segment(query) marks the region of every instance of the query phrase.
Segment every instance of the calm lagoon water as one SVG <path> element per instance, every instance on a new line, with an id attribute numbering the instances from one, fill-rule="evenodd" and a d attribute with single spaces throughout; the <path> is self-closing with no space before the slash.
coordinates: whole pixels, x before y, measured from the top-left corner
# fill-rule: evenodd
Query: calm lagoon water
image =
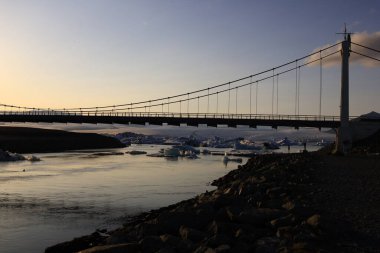
<path id="1" fill-rule="evenodd" d="M 180 158 L 176 160 L 162 158 L 148 157 L 144 155 L 131 156 L 133 155 L 91 156 L 97 152 L 125 152 L 129 150 L 144 150 L 150 153 L 156 153 L 162 146 L 139 145 L 121 149 L 82 151 L 72 152 L 41 154 L 35 154 L 43 160 L 33 163 L 25 161 L 9 163 L 0 163 L 0 253 L 43 252 L 46 247 L 90 233 L 103 228 L 111 229 L 122 225 L 128 216 L 134 215 L 144 211 L 169 205 L 192 197 L 207 190 L 213 190 L 209 183 L 238 167 L 236 163 L 222 164 L 222 156 L 201 155 L 200 159 L 192 160 L 185 158 Z M 302 147 L 292 146 L 290 152 L 298 152 Z M 279 151 L 288 152 L 285 146 Z M 308 148 L 316 150 L 317 146 Z M 248 159 L 243 159 L 244 164 Z"/>
<path id="2" fill-rule="evenodd" d="M 120 225 L 125 221 L 127 216 L 175 203 L 182 200 L 191 198 L 204 191 L 215 189 L 209 184 L 215 179 L 238 167 L 236 163 L 230 163 L 226 166 L 221 162 L 222 156 L 200 156 L 200 159 L 192 160 L 181 158 L 177 160 L 170 160 L 163 158 L 148 157 L 144 155 L 133 156 L 128 154 L 120 155 L 94 157 L 90 155 L 100 150 L 42 154 L 35 154 L 43 160 L 33 163 L 25 161 L 9 163 L 0 163 L 0 253 L 41 252 L 48 246 L 80 236 L 94 232 L 97 228 L 106 228 L 111 229 Z M 144 150 L 151 154 L 157 152 L 162 146 L 141 145 L 122 149 L 101 150 L 101 152 L 109 151 L 124 152 L 128 150 Z"/>

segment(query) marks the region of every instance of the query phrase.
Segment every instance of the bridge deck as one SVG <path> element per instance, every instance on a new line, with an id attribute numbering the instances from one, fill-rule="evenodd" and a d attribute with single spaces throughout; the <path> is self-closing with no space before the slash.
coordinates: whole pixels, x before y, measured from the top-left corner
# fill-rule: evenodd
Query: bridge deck
<path id="1" fill-rule="evenodd" d="M 102 114 L 101 115 L 93 114 L 83 115 L 85 114 L 71 114 L 25 113 L 11 113 L 7 114 L 0 114 L 0 122 L 32 122 L 65 123 L 94 123 L 117 124 L 160 125 L 165 124 L 178 126 L 182 124 L 192 126 L 205 125 L 215 127 L 219 125 L 224 125 L 230 127 L 235 127 L 239 125 L 252 127 L 261 126 L 270 126 L 274 128 L 281 126 L 285 126 L 297 128 L 304 127 L 327 128 L 336 128 L 340 126 L 339 118 L 335 116 L 280 115 L 259 115 L 235 114 L 231 115 L 223 114 L 186 114 L 158 113 Z"/>

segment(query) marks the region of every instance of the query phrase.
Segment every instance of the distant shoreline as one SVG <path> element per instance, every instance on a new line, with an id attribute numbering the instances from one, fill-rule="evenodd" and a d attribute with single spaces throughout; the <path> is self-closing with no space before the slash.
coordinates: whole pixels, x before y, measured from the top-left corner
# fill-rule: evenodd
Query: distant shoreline
<path id="1" fill-rule="evenodd" d="M 18 153 L 38 153 L 59 152 L 71 150 L 91 149 L 114 148 L 121 148 L 126 146 L 114 138 L 93 133 L 81 133 L 58 130 L 54 130 L 26 127 L 11 127 L 5 126 L 0 128 L 0 149 Z"/>

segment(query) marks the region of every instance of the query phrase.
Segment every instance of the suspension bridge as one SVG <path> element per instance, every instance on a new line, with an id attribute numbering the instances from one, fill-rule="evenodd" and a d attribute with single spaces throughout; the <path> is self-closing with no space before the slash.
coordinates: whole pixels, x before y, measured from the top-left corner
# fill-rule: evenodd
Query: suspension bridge
<path id="1" fill-rule="evenodd" d="M 251 127 L 264 126 L 270 126 L 274 128 L 285 126 L 297 128 L 303 127 L 332 128 L 338 129 L 338 148 L 342 150 L 345 146 L 350 147 L 349 120 L 355 117 L 349 116 L 349 57 L 351 53 L 376 61 L 380 61 L 380 59 L 368 55 L 368 51 L 380 52 L 379 50 L 360 44 L 351 41 L 350 33 L 345 33 L 344 40 L 302 57 L 260 72 L 237 79 L 213 86 L 177 95 L 150 100 L 121 104 L 92 107 L 70 108 L 37 108 L 6 104 L 0 104 L 0 122 L 92 123 L 155 125 L 178 125 L 197 126 L 201 125 L 216 127 L 220 125 L 231 127 L 242 125 Z M 340 115 L 322 115 L 322 108 L 323 64 L 328 58 L 341 54 L 342 69 L 341 74 L 341 90 Z M 310 65 L 319 65 L 319 102 L 318 115 L 300 114 L 300 99 L 301 73 L 303 69 Z M 294 80 L 294 111 L 286 113 L 279 113 L 280 99 L 279 84 L 284 76 L 292 76 Z M 270 105 L 271 113 L 260 113 L 258 102 L 262 97 L 259 90 L 265 85 L 271 87 L 270 98 L 265 100 Z M 243 99 L 239 99 L 240 93 L 245 95 L 244 103 L 249 103 L 249 106 L 238 106 L 243 103 Z"/>

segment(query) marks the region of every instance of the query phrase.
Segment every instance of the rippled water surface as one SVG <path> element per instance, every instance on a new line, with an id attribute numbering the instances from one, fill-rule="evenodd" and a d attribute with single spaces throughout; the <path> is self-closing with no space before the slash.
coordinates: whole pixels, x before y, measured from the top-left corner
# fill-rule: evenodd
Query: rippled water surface
<path id="1" fill-rule="evenodd" d="M 44 154 L 36 154 L 43 161 L 32 163 L 26 161 L 0 164 L 0 253 L 41 252 L 48 246 L 82 235 L 94 232 L 98 228 L 111 228 L 121 225 L 127 216 L 136 214 L 143 211 L 168 205 L 194 196 L 206 190 L 215 189 L 208 183 L 237 167 L 237 163 L 229 163 L 226 167 L 221 161 L 221 156 L 200 156 L 200 159 L 192 160 L 181 158 L 177 160 L 170 160 L 163 158 L 148 157 L 144 155 L 133 155 L 92 156 L 100 150 Z M 110 151 L 124 152 L 131 149 L 143 150 L 153 154 L 163 147 L 157 146 L 142 145 L 120 149 L 115 149 Z"/>

